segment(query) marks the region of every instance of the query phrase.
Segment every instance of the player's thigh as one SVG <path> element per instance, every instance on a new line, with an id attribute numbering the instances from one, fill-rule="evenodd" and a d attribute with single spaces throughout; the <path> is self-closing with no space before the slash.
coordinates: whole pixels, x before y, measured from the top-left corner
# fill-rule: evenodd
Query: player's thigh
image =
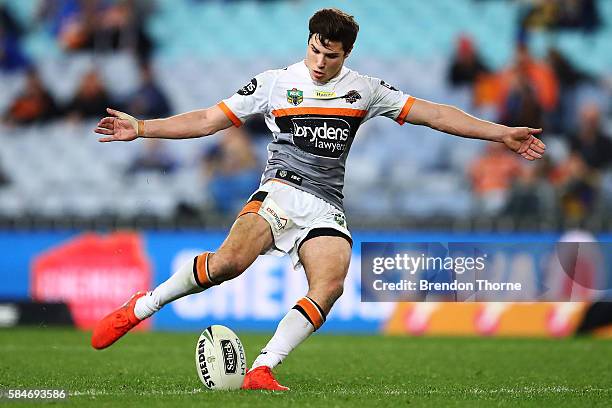
<path id="1" fill-rule="evenodd" d="M 228 274 L 232 275 L 241 273 L 253 263 L 260 253 L 268 249 L 273 245 L 273 237 L 268 222 L 261 216 L 253 213 L 249 213 L 239 217 L 233 224 L 227 237 L 218 250 L 214 253 L 209 262 L 209 267 L 213 274 Z M 233 276 L 223 276 L 230 279 Z"/>
<path id="2" fill-rule="evenodd" d="M 351 255 L 351 246 L 345 238 L 336 236 L 320 236 L 308 240 L 302 244 L 299 252 L 300 260 L 305 270 L 309 287 L 309 295 L 328 313 L 336 299 L 341 295 L 345 278 L 348 272 Z"/>

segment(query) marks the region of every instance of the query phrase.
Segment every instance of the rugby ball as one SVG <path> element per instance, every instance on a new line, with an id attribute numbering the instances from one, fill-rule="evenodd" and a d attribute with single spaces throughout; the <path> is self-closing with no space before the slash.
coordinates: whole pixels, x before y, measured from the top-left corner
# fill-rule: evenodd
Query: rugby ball
<path id="1" fill-rule="evenodd" d="M 232 390 L 239 389 L 242 385 L 247 369 L 245 352 L 242 343 L 236 334 L 230 329 L 221 325 L 212 325 L 203 331 L 200 336 L 196 345 L 195 359 L 197 372 L 200 379 L 207 388 L 214 390 Z"/>

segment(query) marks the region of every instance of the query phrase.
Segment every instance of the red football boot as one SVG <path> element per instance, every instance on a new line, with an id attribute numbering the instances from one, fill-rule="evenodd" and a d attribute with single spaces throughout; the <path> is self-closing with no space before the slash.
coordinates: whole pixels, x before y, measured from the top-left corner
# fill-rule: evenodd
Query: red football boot
<path id="1" fill-rule="evenodd" d="M 243 382 L 242 389 L 257 390 L 283 391 L 287 391 L 290 389 L 279 384 L 274 377 L 270 368 L 266 366 L 260 366 L 256 368 L 248 371 Z"/>
<path id="2" fill-rule="evenodd" d="M 109 314 L 97 323 L 92 333 L 91 344 L 95 349 L 103 349 L 108 347 L 118 340 L 130 330 L 141 322 L 134 314 L 135 302 L 141 297 L 147 294 L 144 292 L 136 292 L 126 303 L 116 310 Z"/>

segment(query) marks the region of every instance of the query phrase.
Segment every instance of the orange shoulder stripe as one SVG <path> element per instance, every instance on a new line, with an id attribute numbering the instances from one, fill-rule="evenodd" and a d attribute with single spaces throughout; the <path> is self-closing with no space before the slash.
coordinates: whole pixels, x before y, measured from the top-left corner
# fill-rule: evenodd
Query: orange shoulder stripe
<path id="1" fill-rule="evenodd" d="M 240 127 L 242 125 L 242 121 L 231 111 L 223 101 L 222 101 L 217 104 L 217 105 L 224 113 L 236 127 Z"/>
<path id="2" fill-rule="evenodd" d="M 405 123 L 405 119 L 406 117 L 409 113 L 415 101 L 415 98 L 411 95 L 407 100 L 402 109 L 396 120 L 401 126 Z"/>

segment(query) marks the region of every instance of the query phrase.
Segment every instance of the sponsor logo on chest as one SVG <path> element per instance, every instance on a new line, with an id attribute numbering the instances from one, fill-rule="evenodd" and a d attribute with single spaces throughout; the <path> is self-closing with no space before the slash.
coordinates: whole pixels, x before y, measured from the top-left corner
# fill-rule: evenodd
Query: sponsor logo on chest
<path id="1" fill-rule="evenodd" d="M 339 158 L 346 151 L 347 142 L 351 134 L 351 126 L 346 120 L 338 118 L 328 117 L 307 117 L 301 118 L 297 117 L 291 119 L 293 126 L 293 140 L 294 144 L 303 150 L 319 156 L 334 158 Z"/>
<path id="2" fill-rule="evenodd" d="M 332 91 L 314 90 L 314 98 L 317 99 L 331 99 L 336 98 L 336 92 Z"/>

